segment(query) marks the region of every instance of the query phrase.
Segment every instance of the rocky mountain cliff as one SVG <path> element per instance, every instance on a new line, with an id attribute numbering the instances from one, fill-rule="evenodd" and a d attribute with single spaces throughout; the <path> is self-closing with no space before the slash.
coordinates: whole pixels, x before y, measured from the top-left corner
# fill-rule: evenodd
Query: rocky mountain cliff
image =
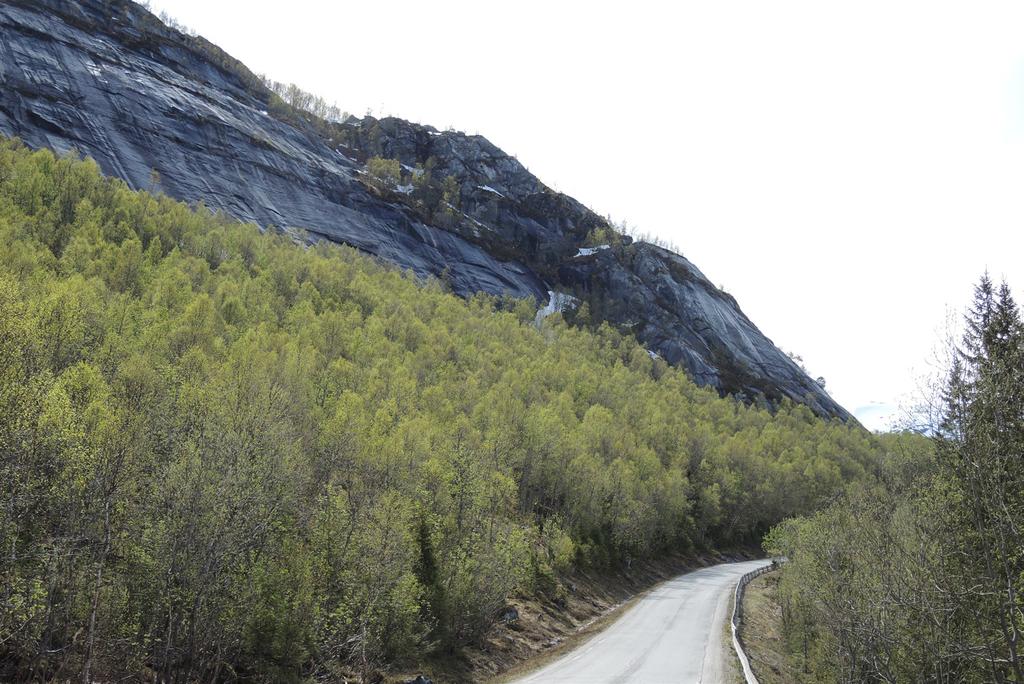
<path id="1" fill-rule="evenodd" d="M 442 131 L 393 118 L 326 122 L 287 106 L 244 66 L 202 38 L 185 35 L 167 26 L 130 0 L 2 0 L 0 10 L 0 133 L 61 152 L 75 150 L 93 157 L 106 172 L 139 189 L 151 189 L 227 212 L 236 218 L 293 232 L 297 238 L 342 242 L 425 276 L 442 276 L 462 296 L 480 291 L 548 301 L 553 291 L 587 303 L 591 320 L 606 320 L 627 331 L 668 362 L 686 367 L 697 382 L 751 401 L 762 395 L 772 403 L 787 397 L 806 404 L 821 416 L 849 419 L 849 414 L 755 327 L 730 296 L 715 287 L 695 266 L 678 254 L 614 234 L 605 220 L 573 199 L 548 188 L 514 159 L 481 137 Z M 606 236 L 605 245 L 594 244 L 594 235 Z"/>

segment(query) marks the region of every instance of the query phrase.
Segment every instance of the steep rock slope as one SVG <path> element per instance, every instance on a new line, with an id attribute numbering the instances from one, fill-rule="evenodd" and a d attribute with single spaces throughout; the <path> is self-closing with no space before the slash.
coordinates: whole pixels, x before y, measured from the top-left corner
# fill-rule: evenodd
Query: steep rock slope
<path id="1" fill-rule="evenodd" d="M 667 361 L 684 366 L 698 382 L 752 401 L 760 394 L 774 402 L 786 397 L 806 404 L 820 415 L 849 419 L 849 415 L 755 327 L 732 298 L 716 288 L 684 257 L 624 237 L 607 249 L 579 250 L 589 233 L 609 227 L 605 220 L 571 198 L 547 188 L 517 161 L 484 139 L 389 118 L 327 123 L 290 112 L 242 65 L 203 39 L 181 35 L 129 0 L 5 0 L 0 9 L 0 133 L 20 137 L 32 146 L 81 151 L 135 188 L 157 189 L 182 200 L 203 202 L 234 217 L 295 232 L 297 238 L 341 241 L 422 275 L 442 275 L 460 295 L 480 291 L 546 300 L 549 290 L 571 293 L 588 303 L 593 313 L 630 332 Z M 380 182 L 367 173 L 366 163 L 372 156 L 398 160 L 403 171 L 391 183 Z"/>
<path id="2" fill-rule="evenodd" d="M 312 132 L 288 125 L 268 115 L 266 93 L 254 92 L 252 81 L 216 64 L 210 56 L 190 46 L 196 41 L 167 28 L 140 7 L 128 2 L 32 0 L 0 4 L 0 84 L 0 132 L 21 137 L 29 144 L 64 151 L 74 148 L 95 158 L 105 172 L 120 177 L 136 188 L 157 187 L 179 199 L 202 201 L 241 220 L 266 225 L 307 228 L 333 240 L 342 241 L 425 275 L 440 273 L 449 263 L 455 288 L 462 293 L 505 290 L 519 296 L 541 296 L 544 291 L 538 279 L 519 263 L 498 260 L 449 232 L 425 225 L 400 206 L 378 200 L 357 180 L 359 165 L 328 146 Z M 156 184 L 151 170 L 160 173 Z"/>

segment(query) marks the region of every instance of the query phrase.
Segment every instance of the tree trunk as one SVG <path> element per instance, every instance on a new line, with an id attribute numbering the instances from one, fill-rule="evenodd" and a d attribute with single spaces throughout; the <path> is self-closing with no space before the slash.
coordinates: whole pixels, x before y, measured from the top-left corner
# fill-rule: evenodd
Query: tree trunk
<path id="1" fill-rule="evenodd" d="M 95 637 L 95 629 L 105 562 L 108 554 L 110 543 L 110 500 L 108 496 L 104 506 L 104 542 L 97 568 L 91 608 L 85 660 L 82 671 L 82 684 L 91 684 L 91 674 Z"/>

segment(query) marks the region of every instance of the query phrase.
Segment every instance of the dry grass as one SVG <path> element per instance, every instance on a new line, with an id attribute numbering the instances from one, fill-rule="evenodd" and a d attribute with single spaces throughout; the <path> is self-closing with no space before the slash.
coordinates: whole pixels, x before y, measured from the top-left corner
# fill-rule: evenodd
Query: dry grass
<path id="1" fill-rule="evenodd" d="M 751 668 L 761 684 L 804 684 L 812 681 L 804 676 L 796 660 L 786 649 L 782 634 L 782 611 L 777 599 L 779 577 L 778 573 L 767 573 L 752 581 L 747 587 L 744 597 L 743 622 L 741 626 L 741 638 L 751 663 Z"/>
<path id="2" fill-rule="evenodd" d="M 724 656 L 725 668 L 723 672 L 724 678 L 724 684 L 745 684 L 745 679 L 742 672 L 742 667 L 733 645 L 732 636 L 732 603 L 730 600 L 730 611 L 723 627 L 723 632 L 721 636 L 722 647 L 725 652 Z"/>

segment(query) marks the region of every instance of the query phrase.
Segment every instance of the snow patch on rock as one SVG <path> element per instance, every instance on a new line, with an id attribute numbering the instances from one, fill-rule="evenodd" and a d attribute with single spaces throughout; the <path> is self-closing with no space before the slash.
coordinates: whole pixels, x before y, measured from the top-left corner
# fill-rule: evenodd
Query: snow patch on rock
<path id="1" fill-rule="evenodd" d="M 534 323 L 539 326 L 546 317 L 555 313 L 561 313 L 571 308 L 575 309 L 579 305 L 579 300 L 571 295 L 564 293 L 548 290 L 549 300 L 547 304 L 537 312 Z"/>
<path id="2" fill-rule="evenodd" d="M 502 193 L 492 187 L 488 185 L 478 185 L 477 188 L 494 194 L 499 196 L 503 198 L 505 197 Z"/>
<path id="3" fill-rule="evenodd" d="M 602 250 L 609 249 L 611 245 L 606 244 L 588 248 L 580 248 L 574 258 L 582 257 L 586 256 L 590 256 Z"/>

